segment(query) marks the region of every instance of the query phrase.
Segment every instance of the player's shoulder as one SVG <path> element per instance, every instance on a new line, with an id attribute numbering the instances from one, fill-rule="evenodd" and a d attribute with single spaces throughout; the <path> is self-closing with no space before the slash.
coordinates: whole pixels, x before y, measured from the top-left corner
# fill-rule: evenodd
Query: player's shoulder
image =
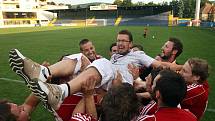
<path id="1" fill-rule="evenodd" d="M 187 92 L 200 92 L 204 91 L 204 86 L 201 84 L 190 84 L 192 85 L 188 85 L 187 88 Z"/>
<path id="2" fill-rule="evenodd" d="M 188 119 L 185 121 L 189 121 L 187 120 L 192 121 L 196 121 L 197 119 L 197 118 L 193 113 L 188 110 L 182 109 L 179 110 L 184 114 L 180 116 L 185 117 Z"/>
<path id="3" fill-rule="evenodd" d="M 136 121 L 156 121 L 156 119 L 155 115 L 141 115 L 137 117 L 138 118 L 134 120 Z M 132 121 L 133 121 L 133 120 L 132 119 Z"/>
<path id="4" fill-rule="evenodd" d="M 204 94 L 207 94 L 208 93 L 208 89 L 207 89 L 201 84 L 191 84 L 193 85 L 188 85 L 187 88 L 187 93 L 185 99 L 185 100 L 188 99 L 193 98 L 198 96 L 198 97 Z"/>
<path id="5" fill-rule="evenodd" d="M 147 105 L 142 107 L 140 110 L 140 114 L 143 115 L 149 115 L 153 114 L 157 111 L 158 107 L 156 102 L 154 101 L 150 101 L 148 105 L 147 103 Z"/>
<path id="6" fill-rule="evenodd" d="M 111 58 L 112 59 L 117 59 L 123 57 L 123 55 L 116 53 L 112 55 Z"/>
<path id="7" fill-rule="evenodd" d="M 145 55 L 145 52 L 143 51 L 134 51 L 132 50 L 127 54 L 137 56 L 141 55 Z"/>

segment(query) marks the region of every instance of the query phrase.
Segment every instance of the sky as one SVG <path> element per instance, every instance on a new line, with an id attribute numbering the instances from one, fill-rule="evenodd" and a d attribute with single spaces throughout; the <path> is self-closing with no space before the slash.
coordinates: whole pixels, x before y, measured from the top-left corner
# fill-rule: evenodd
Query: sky
<path id="1" fill-rule="evenodd" d="M 69 3 L 73 5 L 80 4 L 81 4 L 87 3 L 98 2 L 113 3 L 115 1 L 113 0 L 52 0 L 55 1 L 57 3 L 61 2 L 65 3 Z M 155 3 L 163 3 L 161 2 L 165 1 L 169 2 L 173 0 L 132 0 L 132 3 L 135 3 L 139 1 L 142 2 L 147 3 L 153 1 Z"/>

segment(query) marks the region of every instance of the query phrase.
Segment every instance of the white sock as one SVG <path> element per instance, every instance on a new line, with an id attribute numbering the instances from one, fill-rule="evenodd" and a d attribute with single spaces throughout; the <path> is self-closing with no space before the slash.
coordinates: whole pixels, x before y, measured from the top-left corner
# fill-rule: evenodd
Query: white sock
<path id="1" fill-rule="evenodd" d="M 39 84 L 41 89 L 48 95 L 49 93 L 49 89 L 47 87 L 43 82 L 39 81 L 38 82 Z"/>
<path id="2" fill-rule="evenodd" d="M 63 84 L 59 85 L 56 85 L 61 88 L 62 92 L 62 99 L 64 99 L 69 96 L 69 91 L 70 91 L 67 85 L 68 84 Z M 38 81 L 38 85 L 39 84 L 41 89 L 48 95 L 49 93 L 49 88 L 48 90 L 47 85 L 40 81 Z"/>
<path id="3" fill-rule="evenodd" d="M 48 68 L 44 66 L 40 65 L 41 69 L 39 76 L 39 78 L 42 82 L 46 82 L 48 77 L 50 76 Z"/>
<path id="4" fill-rule="evenodd" d="M 65 98 L 69 96 L 69 91 L 70 91 L 68 86 L 70 85 L 64 84 L 59 84 L 61 85 L 57 85 L 62 89 L 62 95 L 64 95 L 64 99 Z"/>

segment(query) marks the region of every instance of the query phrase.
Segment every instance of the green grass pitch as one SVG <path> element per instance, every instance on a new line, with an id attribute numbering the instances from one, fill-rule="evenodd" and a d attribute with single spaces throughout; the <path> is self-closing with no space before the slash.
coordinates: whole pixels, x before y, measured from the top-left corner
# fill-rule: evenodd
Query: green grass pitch
<path id="1" fill-rule="evenodd" d="M 9 68 L 8 59 L 8 54 L 9 50 L 13 48 L 17 48 L 26 56 L 39 63 L 43 62 L 45 60 L 54 63 L 59 59 L 62 55 L 70 53 L 79 53 L 79 48 L 78 44 L 81 39 L 87 38 L 93 41 L 96 47 L 97 52 L 107 58 L 109 58 L 108 51 L 109 53 L 109 45 L 113 42 L 115 42 L 117 32 L 123 29 L 127 29 L 131 31 L 133 35 L 134 39 L 134 43 L 143 45 L 145 52 L 149 55 L 153 57 L 160 53 L 161 47 L 164 43 L 169 37 L 176 37 L 182 40 L 184 47 L 184 51 L 177 61 L 182 64 L 190 57 L 199 57 L 207 60 L 211 66 L 211 71 L 210 75 L 209 82 L 211 88 L 209 98 L 208 109 L 213 111 L 206 111 L 204 116 L 203 121 L 213 121 L 215 118 L 215 82 L 214 84 L 215 76 L 214 70 L 215 68 L 215 30 L 207 28 L 185 27 L 148 27 L 149 32 L 147 38 L 143 38 L 142 34 L 143 34 L 144 27 L 138 26 L 122 26 L 118 27 L 102 27 L 82 28 L 60 27 L 45 27 L 23 28 L 14 28 L 0 29 L 0 99 L 6 98 L 15 103 L 22 104 L 25 99 L 30 93 L 23 83 L 19 83 L 5 80 L 5 78 L 16 80 L 22 80 Z M 32 121 L 50 121 L 54 120 L 51 115 L 40 105 L 32 115 Z M 153 35 L 156 38 L 152 38 Z"/>

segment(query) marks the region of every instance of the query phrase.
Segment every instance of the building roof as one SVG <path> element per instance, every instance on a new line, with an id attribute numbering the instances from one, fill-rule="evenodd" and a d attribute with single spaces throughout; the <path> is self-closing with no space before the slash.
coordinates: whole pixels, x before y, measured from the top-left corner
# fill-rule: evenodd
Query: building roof
<path id="1" fill-rule="evenodd" d="M 215 6 L 214 4 L 211 8 L 210 12 L 211 14 L 215 14 Z"/>
<path id="2" fill-rule="evenodd" d="M 206 14 L 210 13 L 212 5 L 209 3 L 205 3 L 205 5 L 201 8 L 201 12 L 202 14 Z"/>
<path id="3" fill-rule="evenodd" d="M 211 3 L 205 3 L 205 7 L 204 5 L 201 9 L 201 13 L 204 14 L 215 14 L 215 3 L 209 4 Z"/>

